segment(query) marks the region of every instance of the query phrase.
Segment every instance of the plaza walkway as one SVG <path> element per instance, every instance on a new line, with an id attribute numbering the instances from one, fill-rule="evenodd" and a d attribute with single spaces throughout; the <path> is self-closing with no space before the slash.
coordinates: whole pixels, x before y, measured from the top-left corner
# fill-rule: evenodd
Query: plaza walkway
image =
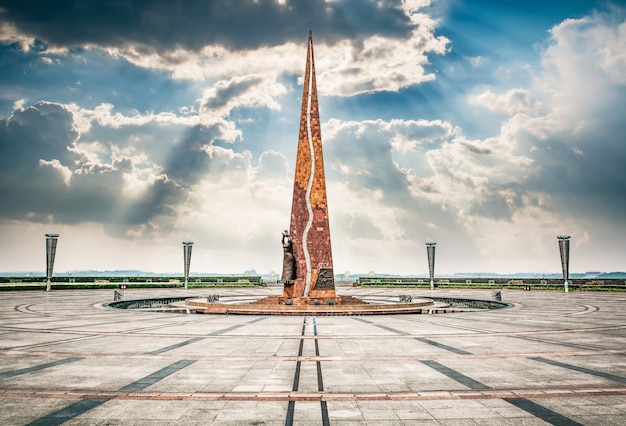
<path id="1" fill-rule="evenodd" d="M 626 411 L 626 293 L 543 292 L 503 291 L 503 301 L 516 304 L 513 308 L 495 311 L 431 315 L 278 317 L 274 316 L 194 315 L 104 309 L 100 304 L 113 299 L 113 290 L 0 292 L 0 424 L 188 425 L 192 424 L 317 425 L 454 425 L 623 425 Z M 223 294 L 261 297 L 280 293 L 280 287 L 250 289 L 192 290 L 174 289 L 125 291 L 125 299 L 194 295 Z M 338 287 L 339 295 L 411 294 L 415 299 L 435 295 L 490 300 L 491 292 L 483 290 L 397 290 Z"/>

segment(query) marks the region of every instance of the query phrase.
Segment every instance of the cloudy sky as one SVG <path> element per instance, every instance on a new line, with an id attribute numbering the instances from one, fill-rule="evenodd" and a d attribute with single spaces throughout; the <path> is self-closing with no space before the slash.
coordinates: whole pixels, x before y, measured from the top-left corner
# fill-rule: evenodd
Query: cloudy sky
<path id="1" fill-rule="evenodd" d="M 309 28 L 313 32 L 335 272 L 427 274 L 425 241 L 437 241 L 437 273 L 474 272 L 561 272 L 556 235 L 571 234 L 571 271 L 626 271 L 626 5 L 623 1 L 563 0 L 486 1 L 482 0 L 240 0 L 236 1 L 112 0 L 90 1 L 0 0 L 0 271 L 45 271 L 45 232 L 60 233 L 55 271 L 132 269 L 182 273 L 182 240 L 195 241 L 191 272 L 239 273 L 254 268 L 259 274 L 282 270 L 281 232 L 289 223 L 302 85 Z"/>

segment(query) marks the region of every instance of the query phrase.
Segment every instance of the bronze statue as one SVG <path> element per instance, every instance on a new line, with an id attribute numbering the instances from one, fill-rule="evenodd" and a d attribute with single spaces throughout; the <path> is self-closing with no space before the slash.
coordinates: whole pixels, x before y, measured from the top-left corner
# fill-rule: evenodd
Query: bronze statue
<path id="1" fill-rule="evenodd" d="M 286 284 L 293 284 L 293 279 L 294 281 L 296 276 L 295 263 L 295 259 L 293 253 L 293 248 L 291 236 L 289 234 L 288 230 L 284 230 L 282 233 L 282 242 L 284 254 L 283 261 L 282 282 Z"/>

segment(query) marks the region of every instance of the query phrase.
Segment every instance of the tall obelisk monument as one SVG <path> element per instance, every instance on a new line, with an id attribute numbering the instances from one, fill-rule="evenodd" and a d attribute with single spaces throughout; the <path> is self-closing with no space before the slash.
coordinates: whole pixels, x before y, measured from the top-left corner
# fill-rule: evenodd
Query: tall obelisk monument
<path id="1" fill-rule="evenodd" d="M 328 212 L 318 100 L 316 84 L 312 32 L 309 33 L 304 83 L 292 203 L 291 218 L 289 231 L 295 269 L 292 277 L 283 277 L 284 287 L 283 297 L 290 299 L 303 299 L 303 303 L 310 303 L 306 300 L 332 299 L 336 298 L 334 278 Z"/>

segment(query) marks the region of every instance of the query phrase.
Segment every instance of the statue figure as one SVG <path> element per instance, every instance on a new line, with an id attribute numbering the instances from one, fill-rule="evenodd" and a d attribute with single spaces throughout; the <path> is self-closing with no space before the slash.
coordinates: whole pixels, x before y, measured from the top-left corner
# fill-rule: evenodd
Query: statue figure
<path id="1" fill-rule="evenodd" d="M 282 282 L 286 284 L 292 284 L 295 279 L 296 275 L 295 264 L 295 259 L 293 253 L 293 248 L 291 236 L 289 234 L 288 230 L 284 230 L 282 233 L 282 244 L 284 253 L 283 257 L 283 261 Z"/>

